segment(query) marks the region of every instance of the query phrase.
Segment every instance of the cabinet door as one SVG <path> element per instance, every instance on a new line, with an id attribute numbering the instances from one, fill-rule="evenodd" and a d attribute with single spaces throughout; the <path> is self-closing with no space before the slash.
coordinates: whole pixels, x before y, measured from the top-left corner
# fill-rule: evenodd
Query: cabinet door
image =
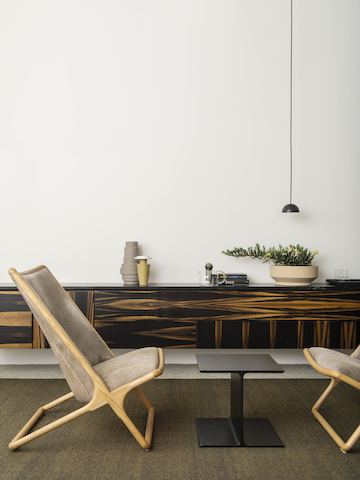
<path id="1" fill-rule="evenodd" d="M 22 297 L 18 291 L 0 291 L 0 348 L 33 348 L 32 315 Z"/>
<path id="2" fill-rule="evenodd" d="M 184 335 L 190 336 L 191 342 L 185 347 L 194 348 L 213 348 L 215 343 L 215 319 L 222 313 L 215 309 L 213 304 L 216 293 L 207 288 L 195 287 L 193 288 L 173 288 L 165 289 L 160 292 L 161 298 L 163 302 L 163 318 L 166 318 L 169 323 L 169 327 L 176 322 L 180 322 L 181 327 L 178 327 L 179 332 L 181 328 Z"/>
<path id="3" fill-rule="evenodd" d="M 196 344 L 196 322 L 191 318 L 185 317 L 179 313 L 176 307 L 176 299 L 167 297 L 165 290 L 151 290 L 126 289 L 119 291 L 96 291 L 94 300 L 95 310 L 94 326 L 105 341 L 112 348 L 137 348 L 147 346 L 154 346 L 174 348 L 194 348 Z"/>
<path id="4" fill-rule="evenodd" d="M 222 327 L 221 347 L 236 346 L 236 339 L 241 337 L 243 348 L 301 348 L 313 345 L 334 348 L 343 348 L 354 349 L 360 342 L 360 292 L 346 289 L 340 290 L 328 288 L 324 289 L 310 289 L 302 290 L 276 287 L 271 289 L 257 290 L 245 290 L 239 293 L 230 293 L 228 301 L 233 294 L 232 302 L 227 304 L 232 313 L 228 316 L 228 320 L 237 318 L 242 321 L 224 321 Z"/>

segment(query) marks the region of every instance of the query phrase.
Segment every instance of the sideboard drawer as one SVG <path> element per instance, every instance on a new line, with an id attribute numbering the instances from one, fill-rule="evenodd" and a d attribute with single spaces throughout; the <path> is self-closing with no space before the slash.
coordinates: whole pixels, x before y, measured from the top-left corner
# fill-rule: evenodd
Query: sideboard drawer
<path id="1" fill-rule="evenodd" d="M 196 348 L 196 322 L 191 318 L 185 318 L 174 311 L 174 301 L 166 298 L 165 292 L 146 290 L 127 289 L 123 291 L 95 291 L 94 302 L 95 307 L 94 320 L 94 326 L 107 344 L 112 348 L 135 348 L 147 346 L 155 346 L 173 348 Z"/>

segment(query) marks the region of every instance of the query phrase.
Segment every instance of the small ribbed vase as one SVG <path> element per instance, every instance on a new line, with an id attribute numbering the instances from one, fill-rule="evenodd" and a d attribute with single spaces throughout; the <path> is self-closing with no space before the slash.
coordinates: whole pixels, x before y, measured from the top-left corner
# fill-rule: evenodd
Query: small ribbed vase
<path id="1" fill-rule="evenodd" d="M 124 258 L 123 263 L 120 269 L 120 273 L 121 273 L 124 285 L 129 286 L 138 286 L 137 263 L 135 258 L 138 254 L 138 241 L 127 241 L 125 245 L 124 254 Z"/>

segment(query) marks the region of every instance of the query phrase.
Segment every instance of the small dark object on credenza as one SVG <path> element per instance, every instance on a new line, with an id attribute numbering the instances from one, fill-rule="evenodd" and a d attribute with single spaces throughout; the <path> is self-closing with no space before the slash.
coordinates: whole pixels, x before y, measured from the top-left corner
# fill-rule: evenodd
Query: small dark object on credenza
<path id="1" fill-rule="evenodd" d="M 326 279 L 326 282 L 331 285 L 339 287 L 343 287 L 347 288 L 356 287 L 360 286 L 360 279 Z"/>
<path id="2" fill-rule="evenodd" d="M 243 273 L 225 273 L 227 279 L 230 280 L 235 280 L 233 281 L 240 280 L 246 280 L 247 278 L 247 274 Z"/>
<path id="3" fill-rule="evenodd" d="M 247 274 L 243 273 L 225 273 L 226 279 L 223 285 L 229 286 L 248 285 L 249 281 L 247 277 Z"/>
<path id="4" fill-rule="evenodd" d="M 223 285 L 228 286 L 238 286 L 240 285 L 245 286 L 249 285 L 249 281 L 248 279 L 234 280 L 230 280 L 226 279 Z"/>

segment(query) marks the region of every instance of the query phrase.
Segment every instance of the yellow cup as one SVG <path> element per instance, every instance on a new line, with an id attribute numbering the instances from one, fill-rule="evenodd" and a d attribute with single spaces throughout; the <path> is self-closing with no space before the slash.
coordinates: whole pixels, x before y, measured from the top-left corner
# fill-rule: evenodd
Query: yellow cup
<path id="1" fill-rule="evenodd" d="M 139 260 L 138 264 L 137 265 L 137 272 L 138 276 L 139 286 L 145 287 L 149 285 L 148 284 L 150 265 L 146 262 L 148 261 L 144 259 L 145 260 Z"/>

